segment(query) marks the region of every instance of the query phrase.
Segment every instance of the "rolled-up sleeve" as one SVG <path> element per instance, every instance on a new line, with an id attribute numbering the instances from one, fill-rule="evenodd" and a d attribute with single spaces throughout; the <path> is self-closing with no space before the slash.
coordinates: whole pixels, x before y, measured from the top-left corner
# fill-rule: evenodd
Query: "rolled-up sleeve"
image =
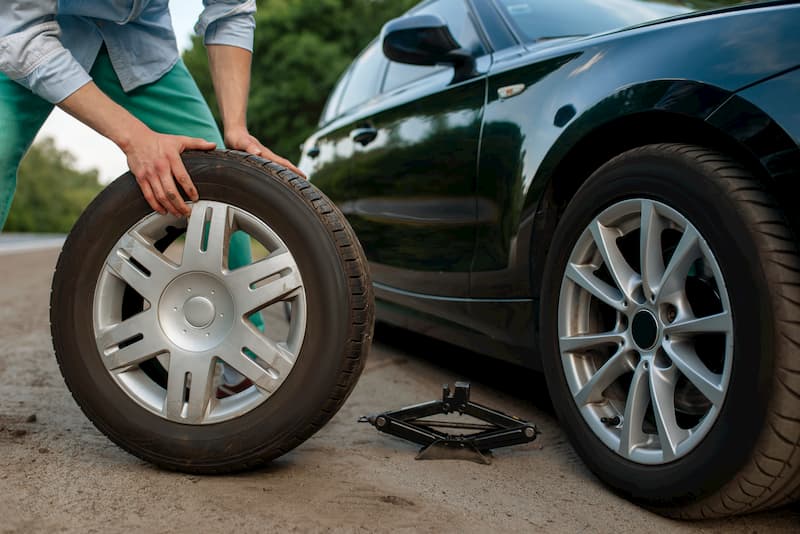
<path id="1" fill-rule="evenodd" d="M 204 0 L 204 9 L 195 27 L 195 32 L 203 37 L 205 45 L 227 45 L 239 47 L 252 51 L 255 26 L 255 20 L 256 4 L 255 0 Z"/>
<path id="2" fill-rule="evenodd" d="M 0 4 L 0 70 L 9 77 L 43 98 L 56 105 L 92 79 L 67 49 L 62 44 L 60 38 L 60 28 L 55 18 L 58 0 L 29 1 L 23 0 L 2 0 Z"/>

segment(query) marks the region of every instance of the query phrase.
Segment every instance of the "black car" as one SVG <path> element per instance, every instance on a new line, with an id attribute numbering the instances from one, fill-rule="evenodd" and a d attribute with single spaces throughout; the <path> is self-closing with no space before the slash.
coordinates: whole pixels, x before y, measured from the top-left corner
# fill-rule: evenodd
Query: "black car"
<path id="1" fill-rule="evenodd" d="M 305 143 L 301 167 L 344 211 L 363 244 L 373 276 L 379 319 L 544 372 L 556 410 L 577 451 L 601 479 L 623 494 L 667 514 L 693 518 L 722 516 L 774 507 L 800 497 L 800 215 L 795 203 L 800 167 L 800 7 L 793 2 L 765 2 L 696 13 L 680 5 L 630 0 L 431 0 L 390 22 L 347 70 L 330 96 L 318 130 Z"/>

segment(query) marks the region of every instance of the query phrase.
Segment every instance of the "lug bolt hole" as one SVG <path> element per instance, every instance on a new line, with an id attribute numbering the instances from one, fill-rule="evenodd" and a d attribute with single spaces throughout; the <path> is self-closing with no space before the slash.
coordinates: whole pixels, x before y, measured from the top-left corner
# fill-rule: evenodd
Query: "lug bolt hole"
<path id="1" fill-rule="evenodd" d="M 664 323 L 669 324 L 673 323 L 677 317 L 678 311 L 676 307 L 671 304 L 667 303 L 662 305 L 660 311 L 661 318 Z"/>

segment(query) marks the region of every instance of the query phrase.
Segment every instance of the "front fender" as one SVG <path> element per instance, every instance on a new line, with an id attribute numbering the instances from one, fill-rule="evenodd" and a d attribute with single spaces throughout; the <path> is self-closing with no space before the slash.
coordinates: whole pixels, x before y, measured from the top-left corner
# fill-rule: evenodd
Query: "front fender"
<path id="1" fill-rule="evenodd" d="M 568 156 L 581 157 L 580 151 L 575 150 L 583 140 L 613 124 L 625 122 L 632 127 L 646 129 L 648 120 L 640 117 L 664 114 L 691 120 L 703 121 L 731 96 L 730 91 L 699 82 L 684 80 L 652 80 L 621 88 L 590 107 L 569 123 L 553 143 L 544 157 L 531 181 L 531 185 L 526 192 L 526 208 L 532 209 L 558 168 Z M 614 142 L 610 139 L 605 139 L 610 143 Z"/>
<path id="2" fill-rule="evenodd" d="M 757 161 L 776 199 L 782 206 L 794 229 L 796 235 L 800 235 L 800 215 L 795 202 L 800 192 L 800 107 L 797 102 L 797 96 L 800 92 L 800 67 L 743 90 L 734 95 L 710 116 L 707 122 L 733 139 L 753 161 Z"/>

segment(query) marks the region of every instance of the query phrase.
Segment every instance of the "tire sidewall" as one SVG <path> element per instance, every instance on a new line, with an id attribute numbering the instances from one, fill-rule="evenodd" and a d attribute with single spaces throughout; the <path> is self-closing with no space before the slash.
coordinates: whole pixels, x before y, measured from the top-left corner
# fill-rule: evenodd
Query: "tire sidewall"
<path id="1" fill-rule="evenodd" d="M 96 345 L 93 327 L 93 297 L 98 278 L 107 256 L 122 234 L 152 211 L 144 200 L 132 175 L 125 175 L 109 186 L 89 207 L 70 234 L 55 275 L 52 317 L 54 343 L 63 374 L 79 405 L 99 428 L 116 442 L 134 453 L 158 463 L 179 462 L 211 467 L 219 463 L 231 463 L 260 451 L 272 450 L 271 456 L 282 454 L 301 442 L 297 438 L 320 414 L 337 387 L 345 357 L 344 351 L 350 331 L 350 294 L 344 269 L 337 246 L 318 213 L 295 190 L 279 177 L 266 175 L 262 170 L 235 160 L 221 160 L 212 154 L 193 154 L 184 157 L 184 162 L 203 200 L 221 201 L 245 210 L 268 224 L 282 239 L 293 255 L 300 271 L 307 297 L 306 334 L 292 371 L 281 385 L 265 402 L 238 418 L 208 425 L 187 425 L 168 421 L 142 408 L 119 387 L 101 361 Z"/>
<path id="2" fill-rule="evenodd" d="M 555 409 L 574 446 L 587 464 L 601 479 L 626 496 L 656 506 L 673 506 L 699 499 L 716 491 L 729 481 L 748 459 L 764 424 L 766 408 L 770 393 L 773 359 L 772 315 L 767 281 L 759 262 L 759 251 L 744 213 L 720 185 L 708 167 L 661 146 L 637 150 L 614 159 L 592 175 L 571 201 L 554 235 L 544 276 L 540 318 L 543 366 Z M 688 454 L 668 464 L 649 466 L 634 463 L 613 452 L 588 428 L 571 395 L 560 360 L 557 308 L 564 269 L 578 238 L 594 217 L 611 205 L 629 198 L 646 198 L 664 203 L 679 212 L 694 225 L 706 241 L 718 262 L 728 291 L 734 327 L 734 346 L 731 375 L 725 400 L 716 421 L 704 439 Z"/>

